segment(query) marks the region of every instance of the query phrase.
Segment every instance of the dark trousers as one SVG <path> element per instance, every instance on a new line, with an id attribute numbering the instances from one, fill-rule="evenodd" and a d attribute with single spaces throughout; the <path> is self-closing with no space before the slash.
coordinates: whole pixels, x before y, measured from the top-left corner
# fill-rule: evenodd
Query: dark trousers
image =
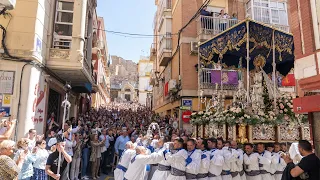
<path id="1" fill-rule="evenodd" d="M 111 148 L 110 146 L 107 150 L 107 158 L 106 165 L 109 166 L 113 165 L 114 164 L 113 160 L 115 151 L 113 145 Z"/>
<path id="2" fill-rule="evenodd" d="M 102 153 L 101 156 L 101 163 L 100 167 L 101 171 L 99 171 L 105 174 L 106 174 L 107 170 L 107 163 L 108 155 L 108 151 L 106 151 Z"/>

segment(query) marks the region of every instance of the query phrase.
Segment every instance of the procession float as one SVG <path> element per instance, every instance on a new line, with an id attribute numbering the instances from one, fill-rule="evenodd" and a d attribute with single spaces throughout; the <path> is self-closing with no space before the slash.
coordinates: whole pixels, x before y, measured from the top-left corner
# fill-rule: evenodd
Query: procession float
<path id="1" fill-rule="evenodd" d="M 198 55 L 199 91 L 199 101 L 202 107 L 199 107 L 199 111 L 192 114 L 190 123 L 194 126 L 195 136 L 208 137 L 221 137 L 228 140 L 236 140 L 240 143 L 255 142 L 285 142 L 296 141 L 302 139 L 310 140 L 310 133 L 308 119 L 307 115 L 299 114 L 294 114 L 292 101 L 296 96 L 294 92 L 284 92 L 280 90 L 278 86 L 277 77 L 282 76 L 286 76 L 294 69 L 294 44 L 292 34 L 287 33 L 277 29 L 254 21 L 248 18 L 211 39 L 199 45 Z"/>

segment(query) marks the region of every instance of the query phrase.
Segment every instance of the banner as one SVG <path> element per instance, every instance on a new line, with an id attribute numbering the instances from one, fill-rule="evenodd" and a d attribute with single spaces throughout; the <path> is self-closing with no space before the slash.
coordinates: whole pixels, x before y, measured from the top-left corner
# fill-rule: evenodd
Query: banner
<path id="1" fill-rule="evenodd" d="M 284 86 L 295 86 L 295 79 L 294 74 L 288 74 L 287 76 L 282 78 L 282 82 L 281 85 Z"/>
<path id="2" fill-rule="evenodd" d="M 236 71 L 222 71 L 222 73 L 221 74 L 221 70 L 212 70 L 211 73 L 211 83 L 216 84 L 221 84 L 222 81 L 222 84 L 235 85 L 239 84 L 238 83 L 238 72 Z M 222 74 L 222 78 L 221 76 Z"/>

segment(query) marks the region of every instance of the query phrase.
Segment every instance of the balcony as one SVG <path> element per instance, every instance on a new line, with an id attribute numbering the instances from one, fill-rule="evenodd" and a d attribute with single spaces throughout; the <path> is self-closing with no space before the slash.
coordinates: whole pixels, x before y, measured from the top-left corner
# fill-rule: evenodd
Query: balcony
<path id="1" fill-rule="evenodd" d="M 279 1 L 273 0 L 275 1 L 254 0 L 249 0 L 246 4 L 246 17 L 250 18 L 254 20 L 268 25 L 288 33 L 290 32 L 290 28 L 288 24 L 288 17 L 287 4 L 285 1 L 277 0 Z"/>
<path id="2" fill-rule="evenodd" d="M 209 39 L 218 34 L 235 25 L 241 21 L 234 19 L 225 19 L 217 17 L 207 16 L 200 15 L 197 20 L 197 30 L 198 40 L 200 41 L 204 41 Z"/>
<path id="3" fill-rule="evenodd" d="M 218 90 L 221 90 L 221 83 L 217 84 L 213 82 L 212 76 L 211 74 L 214 69 L 205 68 L 201 68 L 198 74 L 200 82 L 199 84 L 200 86 L 199 88 L 204 91 L 204 95 L 210 95 L 214 94 L 216 87 L 218 87 Z M 223 84 L 222 89 L 226 92 L 226 96 L 232 96 L 235 92 L 237 90 L 238 86 L 237 84 Z M 229 70 L 223 70 L 223 72 L 233 72 L 235 71 Z"/>
<path id="4" fill-rule="evenodd" d="M 166 35 L 162 37 L 159 43 L 159 47 L 157 57 L 160 66 L 167 66 L 172 56 L 172 38 L 171 33 L 167 33 Z"/>
<path id="5" fill-rule="evenodd" d="M 160 1 L 159 10 L 160 10 L 159 13 L 160 16 L 158 17 L 167 16 L 171 16 L 172 4 L 172 0 L 162 0 Z"/>
<path id="6" fill-rule="evenodd" d="M 94 76 L 92 73 L 92 64 L 87 60 L 83 58 L 75 59 L 71 59 L 71 50 L 67 47 L 68 45 L 64 44 L 66 45 L 61 45 L 61 48 L 51 48 L 49 52 L 49 58 L 47 61 L 47 67 L 49 68 L 62 79 L 69 82 L 74 86 L 82 86 L 87 83 L 92 84 L 94 84 L 95 81 Z M 88 90 L 88 94 L 90 90 Z"/>

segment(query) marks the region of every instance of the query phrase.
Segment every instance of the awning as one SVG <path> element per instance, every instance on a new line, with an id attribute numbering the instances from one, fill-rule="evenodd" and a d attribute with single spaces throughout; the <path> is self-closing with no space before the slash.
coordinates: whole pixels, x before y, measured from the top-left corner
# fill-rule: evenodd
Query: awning
<path id="1" fill-rule="evenodd" d="M 246 68 L 247 64 L 246 60 L 247 54 L 247 46 L 248 32 L 249 34 L 249 55 L 250 59 L 249 64 L 249 69 L 252 70 L 261 66 L 267 74 L 273 71 L 272 63 L 273 61 L 273 47 L 275 50 L 275 54 L 276 70 L 285 76 L 291 71 L 294 66 L 294 42 L 292 34 L 287 33 L 266 25 L 254 21 L 250 19 L 246 19 L 233 27 L 219 34 L 213 38 L 201 44 L 199 48 L 200 62 L 203 67 L 209 67 L 220 60 L 224 67 L 229 69 Z M 273 44 L 273 37 L 274 39 L 274 47 Z"/>
<path id="2" fill-rule="evenodd" d="M 89 83 L 85 83 L 83 84 L 73 85 L 72 87 L 72 91 L 76 92 L 77 93 L 91 93 L 92 91 L 92 85 Z"/>

